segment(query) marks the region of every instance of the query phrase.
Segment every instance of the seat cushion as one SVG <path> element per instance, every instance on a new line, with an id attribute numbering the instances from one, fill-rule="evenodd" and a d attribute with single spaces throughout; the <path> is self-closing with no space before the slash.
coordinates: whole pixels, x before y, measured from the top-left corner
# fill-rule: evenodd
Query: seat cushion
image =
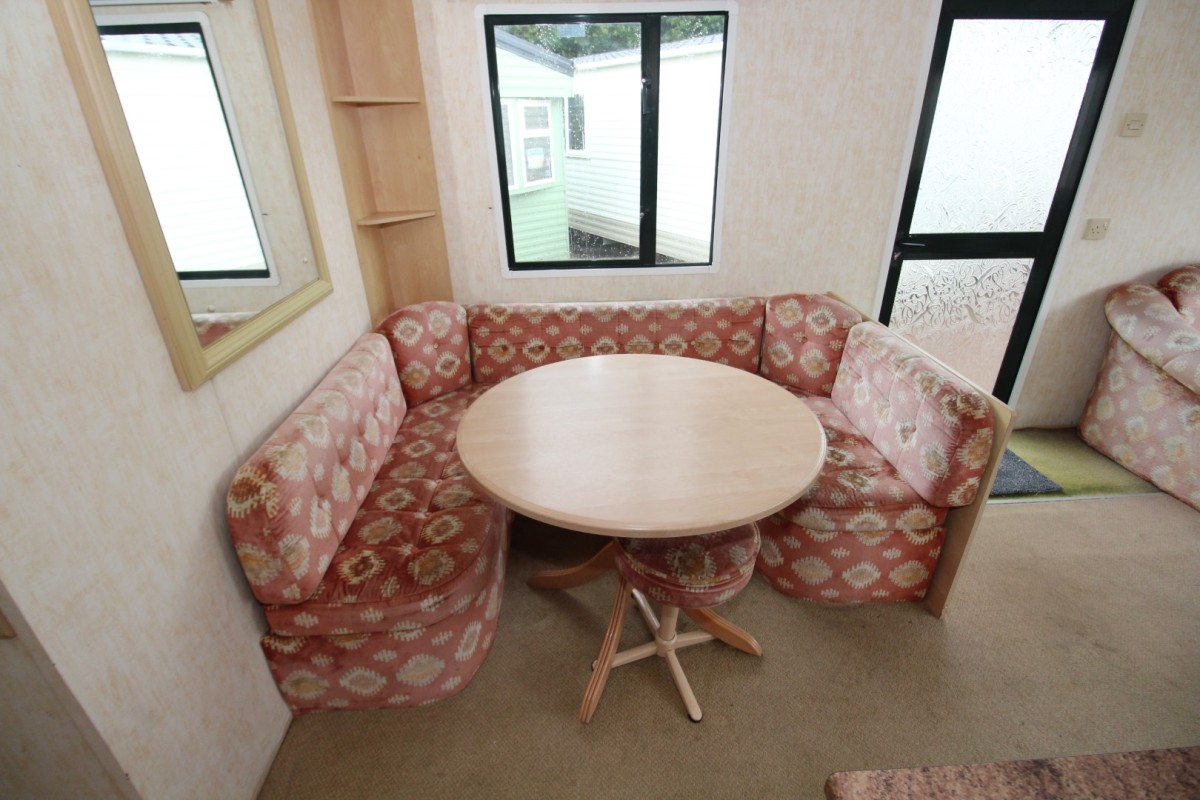
<path id="1" fill-rule="evenodd" d="M 827 444 L 825 462 L 816 481 L 802 497 L 778 514 L 791 522 L 809 530 L 859 532 L 889 530 L 917 531 L 940 525 L 945 519 L 947 508 L 935 506 L 924 500 L 870 442 L 852 424 L 830 399 L 795 391 L 817 416 L 825 432 Z"/>
<path id="2" fill-rule="evenodd" d="M 484 494 L 462 470 L 455 449 L 457 425 L 466 409 L 487 387 L 473 386 L 441 396 L 409 410 L 374 482 L 310 598 L 301 604 L 267 606 L 266 615 L 273 635 L 313 635 L 408 630 L 424 626 L 455 612 L 458 604 L 477 594 L 498 551 L 498 532 L 506 528 L 501 517 L 508 512 Z"/>
<path id="3" fill-rule="evenodd" d="M 638 590 L 659 601 L 682 608 L 699 608 L 717 605 L 731 598 L 744 587 L 752 575 L 760 544 L 757 527 L 752 523 L 720 532 L 704 535 L 667 538 L 641 538 L 617 539 L 616 564 L 619 572 Z"/>

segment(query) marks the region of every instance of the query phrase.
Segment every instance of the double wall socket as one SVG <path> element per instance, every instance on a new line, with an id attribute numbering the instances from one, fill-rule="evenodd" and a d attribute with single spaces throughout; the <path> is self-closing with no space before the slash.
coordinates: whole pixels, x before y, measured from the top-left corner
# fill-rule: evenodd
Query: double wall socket
<path id="1" fill-rule="evenodd" d="M 1083 239 L 1096 240 L 1103 239 L 1107 234 L 1110 220 L 1107 218 L 1093 218 L 1086 221 Z"/>

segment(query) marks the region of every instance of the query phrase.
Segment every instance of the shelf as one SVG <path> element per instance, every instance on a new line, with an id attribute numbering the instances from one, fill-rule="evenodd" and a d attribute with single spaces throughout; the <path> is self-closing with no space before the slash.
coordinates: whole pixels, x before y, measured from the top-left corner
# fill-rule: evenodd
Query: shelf
<path id="1" fill-rule="evenodd" d="M 338 104 L 358 106 L 397 105 L 412 104 L 419 104 L 420 100 L 414 97 L 386 96 L 341 95 L 332 97 L 332 102 Z"/>
<path id="2" fill-rule="evenodd" d="M 414 211 L 387 211 L 374 213 L 358 221 L 358 225 L 364 227 L 377 227 L 397 223 L 433 217 L 437 214 L 434 210 L 416 210 Z"/>

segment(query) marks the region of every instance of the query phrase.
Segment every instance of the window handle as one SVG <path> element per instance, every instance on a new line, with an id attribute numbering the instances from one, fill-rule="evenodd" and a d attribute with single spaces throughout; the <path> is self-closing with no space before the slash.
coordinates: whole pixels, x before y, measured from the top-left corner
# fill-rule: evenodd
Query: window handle
<path id="1" fill-rule="evenodd" d="M 643 77 L 642 82 L 642 115 L 644 116 L 650 113 L 650 101 L 649 97 L 650 91 L 650 83 L 647 78 Z"/>

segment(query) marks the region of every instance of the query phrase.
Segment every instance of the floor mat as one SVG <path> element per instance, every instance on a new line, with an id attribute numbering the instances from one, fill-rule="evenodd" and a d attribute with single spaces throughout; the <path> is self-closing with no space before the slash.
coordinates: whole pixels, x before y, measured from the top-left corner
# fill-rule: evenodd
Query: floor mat
<path id="1" fill-rule="evenodd" d="M 1009 449 L 1005 453 L 994 482 L 990 495 L 992 497 L 1006 497 L 1022 495 L 1035 495 L 1064 492 L 1060 485 L 1043 474 Z"/>

